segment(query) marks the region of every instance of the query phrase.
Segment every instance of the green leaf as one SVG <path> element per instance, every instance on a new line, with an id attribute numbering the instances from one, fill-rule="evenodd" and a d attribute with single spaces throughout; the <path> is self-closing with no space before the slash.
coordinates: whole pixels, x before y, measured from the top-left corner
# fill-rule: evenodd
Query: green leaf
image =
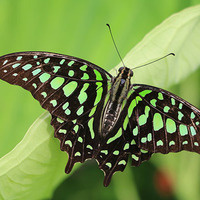
<path id="1" fill-rule="evenodd" d="M 53 138 L 53 128 L 49 125 L 50 119 L 50 114 L 45 113 L 36 120 L 27 132 L 25 136 L 21 142 L 10 152 L 0 159 L 0 199 L 18 199 L 22 200 L 33 199 L 33 200 L 38 199 L 50 198 L 54 188 L 61 182 L 64 177 L 64 167 L 66 163 L 67 159 L 67 155 L 63 152 L 60 151 L 59 145 L 59 141 Z"/>

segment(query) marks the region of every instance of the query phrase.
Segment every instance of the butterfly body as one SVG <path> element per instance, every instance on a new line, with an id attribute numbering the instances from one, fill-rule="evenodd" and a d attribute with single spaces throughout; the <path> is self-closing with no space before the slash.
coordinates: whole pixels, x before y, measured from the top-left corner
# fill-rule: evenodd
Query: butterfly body
<path id="1" fill-rule="evenodd" d="M 119 71 L 118 76 L 112 79 L 112 85 L 110 91 L 110 96 L 108 101 L 103 112 L 101 119 L 101 125 L 100 129 L 101 135 L 105 136 L 104 137 L 109 134 L 109 133 L 113 128 L 117 122 L 117 121 L 119 118 L 121 111 L 122 104 L 124 100 L 125 100 L 130 89 L 131 83 L 131 78 L 133 74 L 131 70 L 130 69 L 126 67 L 123 67 L 119 69 Z"/>
<path id="2" fill-rule="evenodd" d="M 95 159 L 98 163 L 100 169 L 104 171 L 104 185 L 108 186 L 112 176 L 116 171 L 123 171 L 127 164 L 129 155 L 131 158 L 131 166 L 138 166 L 144 161 L 149 159 L 153 153 L 162 153 L 177 152 L 184 150 L 200 153 L 200 110 L 179 97 L 163 89 L 141 84 L 132 84 L 131 79 L 133 72 L 129 68 L 125 67 L 120 68 L 118 75 L 114 77 L 104 70 L 96 65 L 80 58 L 65 55 L 46 52 L 21 52 L 7 55 L 0 57 L 0 79 L 1 79 L 11 84 L 18 85 L 31 92 L 34 98 L 39 101 L 42 107 L 50 112 L 52 117 L 51 124 L 54 128 L 54 136 L 60 140 L 60 147 L 62 151 L 66 151 L 69 156 L 65 172 L 69 174 L 76 162 L 83 162 L 88 159 Z"/>

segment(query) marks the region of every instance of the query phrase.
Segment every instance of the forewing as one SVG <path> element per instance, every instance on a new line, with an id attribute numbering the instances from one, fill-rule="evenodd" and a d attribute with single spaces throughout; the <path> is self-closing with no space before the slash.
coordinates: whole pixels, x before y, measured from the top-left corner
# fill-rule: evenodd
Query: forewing
<path id="1" fill-rule="evenodd" d="M 39 101 L 42 107 L 48 110 L 53 115 L 65 120 L 73 120 L 89 111 L 101 101 L 101 97 L 107 93 L 107 82 L 109 82 L 111 76 L 106 71 L 95 65 L 87 61 L 77 58 L 59 54 L 44 52 L 23 52 L 19 53 L 10 54 L 0 57 L 0 79 L 1 79 L 11 84 L 18 85 L 30 91 L 35 99 Z"/>
<path id="2" fill-rule="evenodd" d="M 129 98 L 128 101 L 131 101 L 129 108 L 129 114 L 131 127 L 134 138 L 139 148 L 149 151 L 153 153 L 158 152 L 162 153 L 177 152 L 184 150 L 200 153 L 200 110 L 195 107 L 189 103 L 177 96 L 165 90 L 158 88 L 146 85 L 138 84 L 136 85 L 134 84 Z"/>

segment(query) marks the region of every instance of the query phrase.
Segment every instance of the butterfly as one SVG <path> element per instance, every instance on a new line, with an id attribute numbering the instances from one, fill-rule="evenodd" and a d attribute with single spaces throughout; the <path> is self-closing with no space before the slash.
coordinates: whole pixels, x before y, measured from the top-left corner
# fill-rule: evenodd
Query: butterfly
<path id="1" fill-rule="evenodd" d="M 68 160 L 65 171 L 66 173 L 70 173 L 75 163 L 80 162 L 82 163 L 89 159 L 94 159 L 98 162 L 99 167 L 104 173 L 104 186 L 108 186 L 111 180 L 113 174 L 117 171 L 123 171 L 127 165 L 128 157 L 131 157 L 131 166 L 138 166 L 144 161 L 149 160 L 153 153 L 161 153 L 166 154 L 170 152 L 178 152 L 184 150 L 200 153 L 200 110 L 179 97 L 165 90 L 152 86 L 141 84 L 131 84 L 131 78 L 133 75 L 133 71 L 126 67 L 119 68 L 118 75 L 114 77 L 103 69 L 92 63 L 82 59 L 60 54 L 45 52 L 21 52 L 5 55 L 0 58 L 0 79 L 14 85 L 18 85 L 31 92 L 34 98 L 39 101 L 42 107 L 50 112 L 52 117 L 51 124 L 54 128 L 54 136 L 60 140 L 60 149 L 68 153 Z"/>

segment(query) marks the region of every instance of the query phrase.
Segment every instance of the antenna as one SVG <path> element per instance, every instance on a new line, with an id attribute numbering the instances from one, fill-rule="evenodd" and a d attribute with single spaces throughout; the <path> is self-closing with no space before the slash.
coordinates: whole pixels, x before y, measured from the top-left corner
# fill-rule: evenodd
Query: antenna
<path id="1" fill-rule="evenodd" d="M 121 61 L 124 67 L 125 67 L 125 65 L 122 58 L 121 57 L 116 44 L 112 33 L 111 28 L 109 24 L 105 24 L 108 26 L 112 40 L 116 50 Z"/>
<path id="2" fill-rule="evenodd" d="M 158 61 L 162 59 L 171 55 L 175 56 L 175 54 L 174 53 L 170 53 L 160 58 L 146 64 L 141 65 L 134 68 L 132 69 L 135 69 L 140 68 L 153 63 Z"/>

